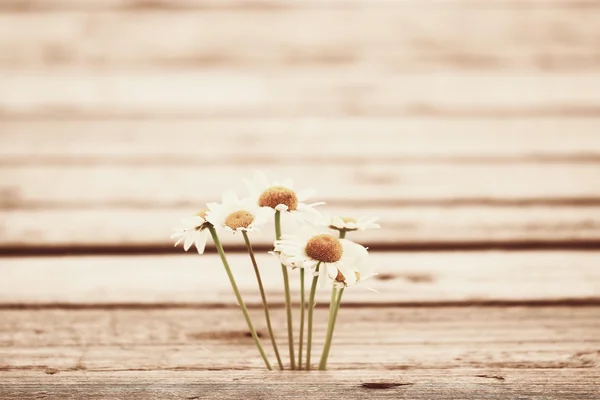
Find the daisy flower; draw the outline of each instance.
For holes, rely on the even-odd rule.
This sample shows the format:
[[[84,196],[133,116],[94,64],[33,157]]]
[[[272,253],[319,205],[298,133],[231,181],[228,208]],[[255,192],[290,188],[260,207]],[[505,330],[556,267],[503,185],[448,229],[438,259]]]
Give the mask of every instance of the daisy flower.
[[[275,241],[275,252],[279,257],[282,264],[294,268],[308,268],[319,274],[319,282],[321,286],[325,286],[329,283],[339,286],[352,286],[372,275],[367,266],[366,262],[368,253],[365,247],[346,239],[340,239],[328,233],[311,232],[307,230],[296,235],[283,235],[281,240]],[[319,264],[319,272],[315,271]]]
[[[205,249],[206,242],[209,234],[208,225],[210,224],[206,219],[206,214],[207,210],[202,210],[194,216],[188,218],[182,219],[182,228],[176,228],[174,233],[171,235],[171,239],[176,239],[175,246],[182,242],[184,250],[187,251],[194,244],[199,254],[203,254]]]
[[[310,204],[304,202],[315,194],[314,189],[310,189],[301,191],[295,191],[292,179],[285,179],[280,182],[276,181],[269,181],[263,173],[259,172],[255,172],[253,180],[243,179],[251,195],[260,207],[268,207],[281,212],[288,212],[293,215],[303,217],[300,219],[309,219],[321,216],[313,207],[323,204],[323,202],[318,202]]]
[[[253,198],[239,199],[234,192],[228,191],[223,194],[222,203],[207,203],[209,210],[206,214],[206,218],[210,223],[227,231],[232,232],[245,231],[250,232],[255,231],[271,219],[276,210],[266,207],[260,207]]]
[[[366,248],[354,242],[350,242],[348,245],[347,253],[349,253],[346,271],[345,273],[338,269],[337,274],[333,279],[332,284],[338,288],[355,286],[358,282],[362,282],[376,275],[372,266],[368,258],[368,252]]]
[[[354,231],[362,231],[372,229],[377,229],[381,227],[377,222],[379,218],[377,217],[362,217],[357,220],[357,219],[351,217],[347,217],[324,215],[323,220],[318,224],[321,225],[326,226],[330,229],[347,232]]]

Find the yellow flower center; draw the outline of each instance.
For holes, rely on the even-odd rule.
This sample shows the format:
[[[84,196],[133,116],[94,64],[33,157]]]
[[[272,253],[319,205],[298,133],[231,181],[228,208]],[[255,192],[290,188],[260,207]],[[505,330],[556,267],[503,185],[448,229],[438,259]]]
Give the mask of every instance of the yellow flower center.
[[[343,252],[343,248],[339,240],[333,236],[328,234],[320,234],[311,238],[307,243],[305,250],[308,256],[315,260],[327,263],[337,262],[341,259]]]
[[[277,205],[282,204],[286,205],[290,211],[296,210],[298,205],[298,200],[295,192],[288,188],[280,186],[274,186],[265,190],[260,196],[258,202],[259,206],[264,207],[268,207],[275,208]]]
[[[250,224],[254,221],[254,216],[249,212],[245,210],[239,210],[228,215],[225,220],[225,225],[234,230],[241,228],[248,228]]]

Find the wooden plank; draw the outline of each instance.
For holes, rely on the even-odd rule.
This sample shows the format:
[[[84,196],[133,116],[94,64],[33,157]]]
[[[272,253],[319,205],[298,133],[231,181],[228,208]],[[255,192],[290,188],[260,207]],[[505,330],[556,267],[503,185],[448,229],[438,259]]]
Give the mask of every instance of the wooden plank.
[[[600,275],[598,252],[491,252],[453,252],[429,253],[371,253],[371,263],[378,268],[380,275],[363,285],[347,290],[344,296],[347,304],[427,304],[450,303],[466,304],[486,302],[554,302],[563,300],[600,301]],[[141,256],[1,258],[0,303],[6,306],[82,305],[91,306],[98,304],[165,305],[184,307],[209,303],[213,305],[234,304],[234,297],[224,271],[216,254],[174,256]],[[253,269],[246,254],[232,253],[228,258],[245,301],[251,305],[260,305]],[[275,257],[259,252],[258,258],[268,299],[273,306],[281,307],[283,300],[280,268]],[[327,303],[330,290],[322,289],[318,291],[319,303]],[[299,272],[290,273],[291,287],[299,288]],[[294,289],[294,300],[298,305],[296,297],[298,290]]]
[[[154,371],[99,373],[80,371],[49,375],[38,372],[10,372],[0,375],[5,384],[0,380],[0,394],[5,399],[20,399],[43,395],[45,399],[117,399],[143,400],[173,398],[190,399],[215,398],[226,400],[269,398],[301,398],[310,393],[311,399],[326,400],[340,396],[346,399],[363,399],[367,397],[382,399],[410,398],[415,400],[481,398],[496,400],[508,398],[555,399],[573,400],[594,398],[597,392],[595,385],[599,375],[597,369],[527,370],[502,369],[502,374],[477,369],[435,370],[417,371],[339,371],[324,373],[309,373],[270,374],[256,371],[220,371],[216,372]]]
[[[73,116],[82,115],[126,116],[137,115],[185,116],[189,115],[274,117],[300,115],[328,116],[351,115],[433,115],[522,116],[549,115],[596,116],[600,107],[600,75],[593,73],[492,74],[488,73],[424,74],[371,73],[340,67],[326,73],[321,69],[302,68],[268,73],[243,70],[220,69],[197,71],[171,69],[162,71],[126,70],[95,72],[66,68],[51,70],[4,69],[0,75],[0,85],[3,89],[0,98],[0,109],[4,115],[40,114]],[[149,93],[161,94],[152,97]]]
[[[313,201],[323,200],[339,206],[397,204],[446,204],[454,200],[483,204],[489,200],[532,200],[540,206],[558,199],[569,205],[569,199],[594,199],[600,196],[600,170],[596,164],[555,163],[551,164],[516,164],[499,165],[414,163],[403,165],[390,165],[385,162],[374,161],[368,164],[339,165],[310,163],[300,160],[296,164],[276,165],[269,163],[249,165],[222,165],[191,167],[178,165],[83,165],[76,168],[66,165],[46,165],[4,166],[0,168],[0,194],[4,208],[85,207],[122,207],[126,208],[177,207],[202,208],[206,202],[218,200],[224,191],[233,190],[243,195],[246,191],[241,179],[250,176],[253,169],[265,171],[269,177],[292,177],[297,188],[315,188],[318,194]]]
[[[598,373],[600,324],[597,307],[437,308],[345,309],[341,308],[328,367],[331,371],[377,369],[405,376],[431,369],[441,369],[456,373],[462,368],[477,368],[483,373],[503,376],[504,368],[519,370],[553,369],[559,375],[561,369],[577,368],[580,373]],[[204,309],[198,310],[89,310],[82,311],[46,310],[0,311],[0,359],[5,370],[42,377],[44,371],[58,372],[57,378],[70,369],[85,378],[84,373],[102,372],[174,370],[180,371],[250,369],[261,371],[264,367],[239,311],[235,309]],[[319,358],[326,327],[327,309],[319,309],[315,312],[313,360]],[[285,350],[285,309],[276,309],[271,313],[279,345]],[[251,314],[266,344],[262,310],[252,310]],[[516,374],[505,377],[508,382],[518,378]],[[272,358],[270,345],[264,348]],[[279,376],[263,371],[264,375]],[[286,351],[282,355],[287,363]]]
[[[283,3],[277,0],[154,0],[150,2],[142,0],[87,0],[83,2],[76,0],[4,0],[0,5],[0,10],[24,12],[37,11],[59,11],[63,10],[80,11],[133,10],[144,11],[163,10],[163,11],[204,9],[236,9],[252,11],[261,10],[307,9],[314,8],[319,9],[324,7],[331,8],[349,8],[369,6],[396,6],[396,3],[383,0],[376,1],[370,0],[292,0]],[[588,9],[596,8],[599,4],[594,0],[549,0],[542,3],[536,0],[430,0],[426,3],[415,0],[404,0],[401,4],[413,7],[462,8],[467,7],[489,9],[522,9],[526,10],[537,9],[577,9],[581,8]]]
[[[362,208],[326,206],[322,210],[342,215],[375,215],[381,218],[382,229],[353,233],[352,238],[371,247],[385,246],[432,245],[448,243],[460,244],[545,242],[549,241],[569,243],[600,240],[600,207],[562,206],[479,206],[471,204],[457,207],[419,207],[412,206],[382,207],[371,206]],[[66,247],[97,246],[100,252],[103,246],[137,246],[149,251],[153,248],[168,248],[171,243],[168,237],[183,216],[192,214],[194,210],[185,208],[163,209],[159,208],[139,209],[126,209],[102,208],[96,209],[66,207],[62,209],[43,209],[37,210],[9,209],[0,211],[0,247],[5,249],[23,246],[31,249],[56,246]],[[272,245],[273,230],[270,224],[252,237],[254,244],[264,247]],[[225,234],[222,239],[228,246],[243,246],[241,238]]]
[[[267,161],[279,164],[296,163],[301,159],[330,163],[386,162],[391,163],[420,162],[461,162],[466,163],[519,162],[554,162],[564,160],[574,163],[596,161],[600,158],[600,118],[519,118],[511,119],[463,118],[351,118],[315,118],[165,119],[161,118],[122,120],[103,119],[95,120],[68,119],[50,120],[46,119],[28,120],[0,119],[0,164],[128,164],[155,163],[197,165],[238,162],[246,164]],[[175,141],[172,132],[177,132]]]
[[[162,3],[165,9],[143,10],[149,2],[137,2],[132,5],[89,2],[77,2],[76,11],[60,11],[61,4],[28,2],[26,12],[13,4],[16,12],[5,12],[0,15],[0,63],[13,66],[90,65],[103,67],[115,65],[144,66],[151,64],[171,66],[273,66],[308,65],[331,66],[352,65],[358,67],[381,64],[392,70],[417,71],[443,69],[470,70],[516,68],[551,70],[564,69],[576,70],[597,69],[599,52],[596,44],[600,38],[596,25],[600,11],[597,7],[574,7],[566,1],[539,4],[497,3],[492,5],[470,1],[436,2],[426,6],[415,0],[399,2],[327,2],[307,4],[293,3],[268,3],[262,8],[253,3],[249,9],[239,2],[232,7],[204,7],[206,2],[199,3],[201,9],[176,11],[177,3]],[[156,29],[170,34],[155,36]],[[160,2],[150,2],[151,8],[160,6]],[[45,8],[55,9],[52,13],[45,12]],[[76,5],[62,4],[66,8]]]

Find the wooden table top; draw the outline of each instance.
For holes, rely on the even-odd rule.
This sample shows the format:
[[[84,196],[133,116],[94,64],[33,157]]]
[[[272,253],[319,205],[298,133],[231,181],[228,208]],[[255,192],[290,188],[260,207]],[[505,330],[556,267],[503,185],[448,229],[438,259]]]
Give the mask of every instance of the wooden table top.
[[[333,0],[295,2],[219,0],[13,0],[0,2],[0,399],[240,399],[284,398],[497,399],[600,399],[600,17],[600,2],[593,0],[438,0]],[[202,257],[173,248],[169,235],[181,217],[195,212],[228,188],[243,192],[241,179],[260,169],[273,178],[292,177],[299,188],[315,187],[324,210],[342,215],[379,215],[382,229],[353,234],[351,238],[369,247],[380,274],[366,284],[345,291],[327,371],[265,371],[211,243]],[[266,252],[272,247],[273,231],[269,228],[253,236],[280,348],[287,366],[284,302],[280,267]],[[274,361],[251,266],[240,236],[222,235],[236,279],[270,358]],[[317,294],[314,359],[319,356],[325,333],[329,292]],[[299,276],[290,274],[297,325]]]

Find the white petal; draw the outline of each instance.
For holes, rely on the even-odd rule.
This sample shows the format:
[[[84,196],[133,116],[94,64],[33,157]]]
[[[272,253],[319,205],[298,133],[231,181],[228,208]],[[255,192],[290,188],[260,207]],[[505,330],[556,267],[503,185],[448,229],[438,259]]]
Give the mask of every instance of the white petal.
[[[344,228],[345,224],[341,217],[336,216],[331,219],[331,225],[332,225],[340,229]]]
[[[192,234],[186,236],[183,248],[184,248],[185,251],[188,251],[191,246],[194,242],[194,238]]]
[[[211,210],[215,210],[220,208],[221,206],[222,205],[216,202],[210,202],[206,204],[208,209]]]
[[[203,254],[204,253],[207,240],[208,233],[208,229],[204,229],[203,231],[199,232],[199,233],[196,239],[195,245],[199,254]]]
[[[320,269],[319,272],[319,284],[321,288],[325,287],[327,284],[327,279],[328,271],[327,264],[321,263]]]
[[[284,204],[280,204],[275,207],[275,210],[282,212],[284,212],[288,210],[288,206]]]

